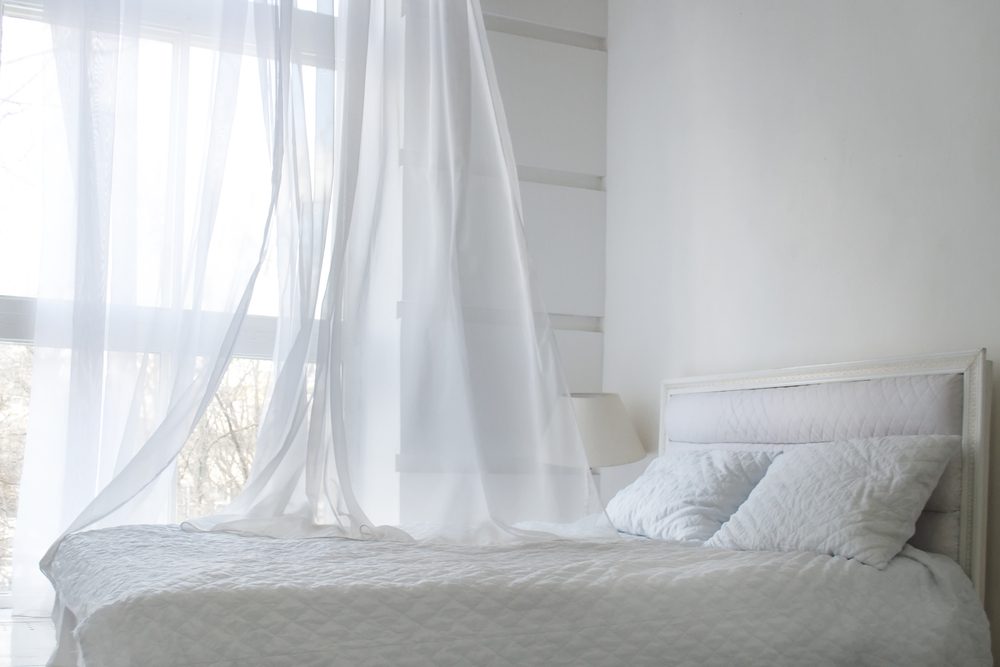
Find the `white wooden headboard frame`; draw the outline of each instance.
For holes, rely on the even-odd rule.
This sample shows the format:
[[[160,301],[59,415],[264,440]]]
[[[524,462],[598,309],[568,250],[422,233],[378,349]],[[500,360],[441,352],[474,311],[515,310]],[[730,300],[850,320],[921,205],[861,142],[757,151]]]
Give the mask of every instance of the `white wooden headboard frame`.
[[[662,387],[659,449],[661,454],[670,443],[667,432],[666,409],[672,396],[684,394],[784,387],[921,375],[962,374],[964,387],[962,413],[962,487],[959,547],[959,563],[970,578],[982,600],[985,594],[989,452],[989,426],[992,379],[991,362],[986,359],[986,349],[975,351],[790,368],[746,373],[686,378],[666,381]]]

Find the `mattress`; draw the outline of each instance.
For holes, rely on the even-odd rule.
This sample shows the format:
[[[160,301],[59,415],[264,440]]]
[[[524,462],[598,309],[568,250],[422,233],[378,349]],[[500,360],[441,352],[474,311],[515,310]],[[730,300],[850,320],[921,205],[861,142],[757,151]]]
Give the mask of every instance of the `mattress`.
[[[57,664],[109,667],[132,665],[270,666],[631,665],[990,665],[988,625],[970,582],[954,561],[907,546],[885,571],[840,558],[804,553],[737,552],[645,540],[593,542],[560,541],[501,547],[478,547],[319,539],[277,539],[216,533],[193,533],[167,526],[131,526],[71,534],[58,549],[50,573],[66,613]]]

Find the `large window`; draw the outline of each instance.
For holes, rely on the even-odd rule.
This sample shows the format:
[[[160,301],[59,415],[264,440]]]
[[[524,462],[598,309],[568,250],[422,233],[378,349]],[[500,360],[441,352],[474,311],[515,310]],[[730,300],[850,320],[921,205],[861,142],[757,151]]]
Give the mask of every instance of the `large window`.
[[[50,130],[62,124],[56,64],[52,52],[52,33],[37,0],[8,0],[0,5],[4,12],[0,62],[0,606],[10,586],[12,537],[17,529],[18,493],[29,422],[35,300],[41,293],[39,269],[43,247],[43,224],[48,211],[60,205],[46,196],[46,183],[69,175],[52,171],[66,150],[64,137]],[[145,0],[156,25],[141,24],[137,66],[139,84],[137,140],[146,155],[162,153],[162,159],[146,159],[136,173],[136,260],[150,276],[162,270],[157,237],[170,229],[159,192],[170,164],[184,173],[186,158],[197,164],[201,155],[171,155],[175,143],[167,140],[177,129],[178,104],[190,109],[190,119],[207,118],[213,95],[212,54],[198,41],[198,16],[209,13],[214,0]],[[175,463],[175,520],[213,513],[224,507],[245,484],[254,455],[257,426],[269,387],[278,293],[273,251],[258,281],[248,319],[236,347],[236,352],[217,394]],[[248,190],[241,183],[269,183],[268,129],[261,116],[259,69],[251,47],[244,49],[233,135],[240,138],[230,149],[230,166],[235,165],[235,177],[228,173],[217,221],[218,234],[235,248],[245,241],[246,219],[267,212],[267,188]],[[332,67],[332,44],[311,44],[306,34],[292,58],[300,64],[303,78],[315,77],[316,67]],[[163,307],[163,294],[145,284],[141,270],[134,286],[136,311]],[[313,23],[330,18],[317,13],[316,0],[299,0],[295,19]],[[178,181],[189,186],[188,206],[195,205],[200,174],[192,171]],[[186,128],[188,153],[201,150],[198,135],[204,128],[193,122]],[[312,100],[306,100],[306,123],[313,134]],[[155,356],[151,350],[135,349],[137,357]],[[191,212],[179,211],[178,220]]]

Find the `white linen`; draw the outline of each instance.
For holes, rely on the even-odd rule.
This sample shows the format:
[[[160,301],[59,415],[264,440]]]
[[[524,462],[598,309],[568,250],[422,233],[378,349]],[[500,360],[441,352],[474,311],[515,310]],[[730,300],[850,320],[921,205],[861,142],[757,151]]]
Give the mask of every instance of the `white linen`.
[[[636,480],[616,494],[608,503],[606,512],[614,527],[624,533],[666,540],[702,542],[710,538],[747,498],[752,490],[765,474],[775,454],[767,452],[712,450],[669,450],[654,460]]]
[[[969,581],[953,561],[908,547],[882,571],[851,560],[809,553],[736,552],[647,540],[588,542],[564,541],[489,547],[313,539],[277,539],[183,532],[175,528],[139,526],[72,534],[60,545],[51,573],[62,600],[75,617],[75,631],[85,667],[190,664],[212,667],[531,665],[796,665],[991,665],[987,621]],[[69,651],[58,664],[75,664]]]
[[[962,456],[960,439],[955,436],[955,451],[917,522],[916,531],[910,543],[926,552],[943,554],[959,562],[959,548],[962,484]],[[761,452],[776,456],[785,451],[792,450],[802,444],[732,443],[691,443],[671,441],[666,451],[700,451]]]
[[[844,556],[880,568],[884,567],[914,534],[916,522],[961,441],[960,436],[891,436],[795,446],[782,454],[736,512],[706,544],[723,548],[785,551],[800,550]]]

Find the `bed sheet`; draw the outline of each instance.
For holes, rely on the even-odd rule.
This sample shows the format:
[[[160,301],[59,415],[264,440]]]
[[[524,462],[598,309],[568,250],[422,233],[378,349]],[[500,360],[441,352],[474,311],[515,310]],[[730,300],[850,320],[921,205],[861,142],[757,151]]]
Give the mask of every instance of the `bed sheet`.
[[[96,667],[183,665],[234,667],[525,665],[896,665],[992,665],[987,621],[970,582],[952,560],[908,547],[883,571],[841,558],[805,553],[736,552],[646,540],[591,542],[559,541],[500,547],[478,547],[321,539],[277,539],[217,533],[194,533],[167,526],[133,526],[85,532],[68,537],[59,548],[49,572],[66,611],[63,638],[55,663]]]

